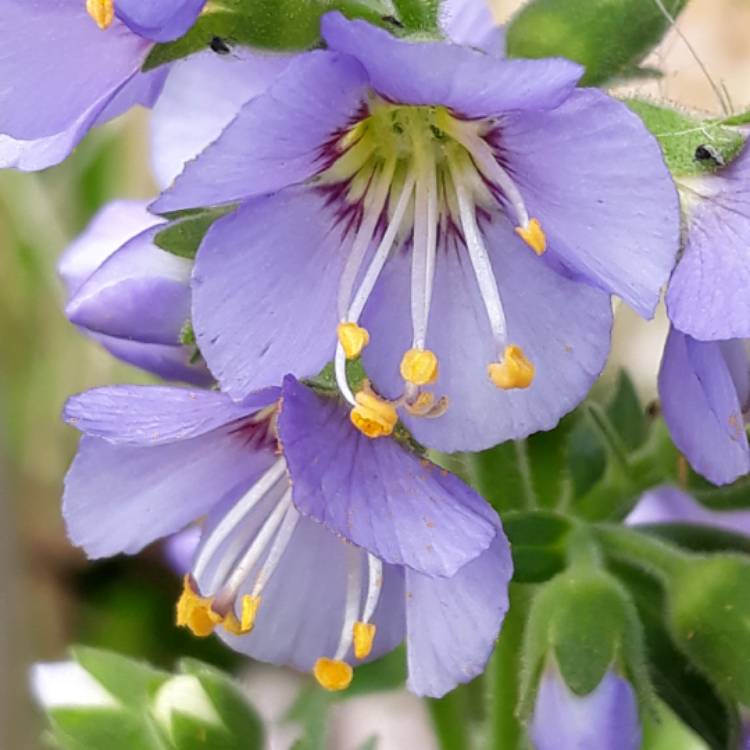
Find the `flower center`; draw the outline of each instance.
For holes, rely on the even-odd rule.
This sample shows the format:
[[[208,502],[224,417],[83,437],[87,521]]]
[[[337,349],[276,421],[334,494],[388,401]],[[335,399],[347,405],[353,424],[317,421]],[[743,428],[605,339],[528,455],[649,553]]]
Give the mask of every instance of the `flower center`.
[[[111,26],[114,20],[114,0],[86,0],[86,9],[88,13],[100,29],[105,30]]]
[[[399,366],[405,387],[402,396],[391,402],[382,401],[380,409],[402,407],[415,416],[436,417],[444,413],[448,402],[423,389],[439,380],[439,358],[426,347],[438,247],[448,236],[456,236],[467,250],[497,350],[498,361],[487,364],[489,377],[501,389],[526,388],[533,382],[534,368],[520,348],[509,341],[503,305],[479,221],[500,207],[512,222],[518,235],[538,256],[546,251],[546,237],[538,220],[530,217],[519,189],[492,144],[496,126],[493,121],[464,121],[442,106],[396,106],[374,96],[369,100],[367,113],[332,145],[334,155],[328,167],[315,178],[315,185],[330,192],[339,201],[339,217],[351,239],[351,247],[340,282],[338,298],[339,319],[335,371],[340,390],[359,416],[352,421],[370,438],[390,434],[391,429],[373,429],[371,421],[361,419],[363,404],[350,388],[346,376],[346,360],[359,356],[371,336],[358,322],[392,250],[407,243],[411,244],[411,307],[412,341]],[[371,391],[367,396],[371,412],[375,407]]]

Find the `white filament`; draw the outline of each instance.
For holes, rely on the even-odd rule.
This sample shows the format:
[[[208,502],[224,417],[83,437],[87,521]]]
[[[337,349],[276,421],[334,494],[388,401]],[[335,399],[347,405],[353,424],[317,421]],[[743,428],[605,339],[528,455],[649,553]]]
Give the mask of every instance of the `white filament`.
[[[253,486],[231,509],[211,533],[199,554],[194,567],[193,574],[197,580],[201,577],[208,563],[220,546],[227,538],[241,521],[275,485],[284,475],[286,471],[286,464],[284,459],[280,458],[269,468]]]
[[[353,629],[358,615],[362,592],[362,568],[360,551],[348,544],[346,548],[347,562],[347,584],[346,599],[343,623],[339,642],[334,659],[343,660],[351,647],[353,636]]]
[[[228,591],[233,593],[237,591],[260,558],[278,529],[291,504],[292,489],[289,488],[274,508],[265,521],[244,555],[233,571],[227,582],[226,587]]]
[[[514,210],[519,226],[526,227],[529,222],[529,215],[523,198],[517,186],[505,169],[499,164],[492,150],[485,140],[479,136],[471,126],[466,126],[455,121],[449,133],[468,151],[477,166],[487,179],[498,185]]]
[[[287,548],[300,517],[293,504],[289,504],[280,528],[274,540],[268,555],[259,572],[251,596],[259,596],[278,566]],[[291,488],[288,492],[291,498]]]
[[[361,622],[368,623],[372,617],[377,606],[382,590],[382,561],[371,554],[368,554],[368,588]]]
[[[495,342],[501,352],[507,336],[507,325],[500,295],[489,256],[483,242],[482,236],[476,221],[475,205],[461,179],[460,169],[452,158],[449,162],[450,171],[458,203],[460,219],[466,244]]]

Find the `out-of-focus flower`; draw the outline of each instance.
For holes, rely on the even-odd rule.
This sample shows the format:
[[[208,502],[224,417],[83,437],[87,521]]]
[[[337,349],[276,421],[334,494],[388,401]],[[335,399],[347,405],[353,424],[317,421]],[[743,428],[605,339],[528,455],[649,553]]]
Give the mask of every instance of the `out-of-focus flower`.
[[[358,402],[345,377],[345,360],[361,353],[372,381],[422,443],[445,450],[477,449],[552,426],[583,397],[601,369],[608,351],[611,314],[608,292],[616,292],[645,315],[651,314],[675,256],[678,233],[677,195],[653,138],[626,107],[595,90],[575,90],[581,67],[563,60],[508,60],[457,44],[400,40],[377,28],[332,13],[323,18],[323,34],[329,49],[297,57],[265,93],[249,101],[217,141],[193,161],[154,205],[160,211],[241,201],[241,208],[212,226],[198,254],[194,277],[194,322],[200,349],[223,388],[235,399],[276,382],[287,372],[311,376],[335,355],[339,386],[352,406]],[[306,279],[316,279],[312,295]]]
[[[699,503],[688,493],[674,486],[665,485],[651,490],[644,494],[626,519],[626,523],[630,525],[663,524],[682,523],[709,526],[744,535],[750,536],[750,511],[737,510],[733,511],[724,510],[720,511],[709,509]]]
[[[488,659],[507,607],[507,586],[512,570],[508,545],[495,512],[466,484],[389,438],[371,441],[354,428],[339,398],[323,397],[288,377],[282,390],[270,389],[239,404],[218,392],[150,387],[115,387],[95,390],[69,400],[64,417],[85,434],[65,482],[64,513],[71,539],[94,557],[134,551],[206,515],[201,541],[178,606],[178,621],[200,636],[216,631],[234,648],[258,659],[312,671],[327,689],[344,689],[352,678],[352,664],[381,655],[406,638],[410,688],[418,694],[439,695],[480,673]]]
[[[41,169],[63,160],[91,128],[109,120],[138,104],[151,106],[159,93],[168,68],[144,74],[140,71],[154,43],[177,38],[190,29],[206,0],[162,0],[155,2],[131,0],[3,0],[0,4],[0,39],[3,47],[0,68],[0,166],[31,170]]]
[[[539,687],[530,732],[535,750],[638,750],[641,746],[641,728],[635,694],[629,682],[612,671],[607,672],[599,684],[591,693],[581,696],[574,694],[565,682],[557,667],[551,663],[544,672]]]
[[[146,211],[146,203],[137,201],[117,201],[107,205],[96,215],[87,229],[61,256],[58,269],[68,291],[66,313],[71,321],[120,359],[165,378],[206,385],[213,380],[202,361],[192,362],[196,347],[181,343],[182,330],[190,315],[190,262],[162,250],[153,243],[154,235],[164,227],[164,222]]]

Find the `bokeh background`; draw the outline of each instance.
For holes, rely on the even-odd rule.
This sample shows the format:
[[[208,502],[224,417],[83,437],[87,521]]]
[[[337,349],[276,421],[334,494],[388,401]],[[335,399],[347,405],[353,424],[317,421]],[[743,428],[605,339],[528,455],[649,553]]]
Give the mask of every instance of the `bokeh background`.
[[[155,193],[148,165],[148,114],[133,112],[92,134],[67,163],[39,174],[0,173],[0,750],[31,750],[39,747],[43,720],[30,700],[26,674],[32,661],[60,659],[71,641],[114,648],[168,666],[177,655],[191,654],[228,667],[242,667],[211,641],[195,641],[172,626],[172,607],[179,590],[178,578],[169,570],[159,547],[150,549],[138,558],[91,565],[67,543],[59,510],[62,478],[75,449],[77,435],[58,420],[66,396],[96,385],[117,382],[147,382],[145,375],[119,364],[68,325],[62,313],[62,291],[55,272],[56,258],[102,204],[114,198],[147,198]],[[713,78],[727,93],[736,112],[750,108],[750,2],[746,0],[691,0],[678,25]],[[388,692],[339,704],[330,717],[329,747],[350,750],[376,732],[381,736],[379,750],[434,747],[426,705],[402,692]],[[648,62],[666,74],[658,80],[640,81],[618,90],[667,100],[709,114],[720,114],[718,100],[702,69],[678,34],[671,32]],[[618,310],[614,362],[629,368],[646,401],[654,396],[656,368],[665,330],[664,318],[646,325],[625,309]],[[298,686],[297,676],[256,666],[243,677],[260,712],[274,720],[283,716]],[[274,748],[287,748],[295,735],[294,726],[279,727],[271,735]],[[517,0],[496,0],[493,5],[500,22],[522,3]]]

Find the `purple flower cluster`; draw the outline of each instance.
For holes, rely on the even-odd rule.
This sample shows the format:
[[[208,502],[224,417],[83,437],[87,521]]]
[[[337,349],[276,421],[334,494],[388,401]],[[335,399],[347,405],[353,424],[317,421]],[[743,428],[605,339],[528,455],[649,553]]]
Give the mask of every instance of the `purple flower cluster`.
[[[152,106],[153,168],[162,193],[152,204],[120,202],[106,206],[60,261],[70,320],[117,357],[186,387],[109,387],[73,397],[64,418],[84,434],[65,483],[64,512],[71,539],[93,558],[135,551],[194,524],[201,534],[177,607],[177,621],[201,637],[215,632],[234,649],[259,659],[313,672],[324,688],[348,687],[355,666],[406,642],[410,689],[437,697],[482,672],[503,623],[512,571],[509,545],[496,512],[469,486],[427,459],[422,450],[475,451],[553,427],[585,397],[609,356],[613,294],[650,318],[676,261],[680,230],[679,196],[655,140],[627,107],[597,90],[577,87],[582,68],[564,59],[505,59],[502,36],[479,1],[446,3],[460,10],[443,21],[446,40],[402,38],[335,12],[322,17],[324,48],[292,55],[264,55],[244,48],[223,57],[206,51],[146,74],[141,69],[154,43],[178,38],[193,25],[204,4],[193,0],[0,0],[0,34],[14,45],[0,60],[0,126],[0,164],[35,170],[63,159],[90,128],[140,103]],[[664,414],[679,448],[712,482],[727,482],[750,470],[745,417],[750,405],[750,370],[745,339],[750,339],[750,256],[743,242],[749,215],[745,154],[721,173],[680,188],[688,216],[687,244],[669,285],[667,304],[672,324],[659,381]],[[612,671],[589,697],[572,696],[551,667],[542,682],[531,734],[539,748],[561,746],[543,716],[574,715],[568,746],[592,747],[609,730],[624,749],[638,746],[637,711],[630,686]],[[209,207],[227,209],[209,228],[193,261],[158,248],[156,240],[174,213]],[[20,90],[44,103],[44,112],[15,106]],[[331,362],[335,387],[314,378]],[[45,44],[25,45],[19,27]],[[598,713],[604,730],[583,726]],[[350,364],[360,358],[366,379]]]

